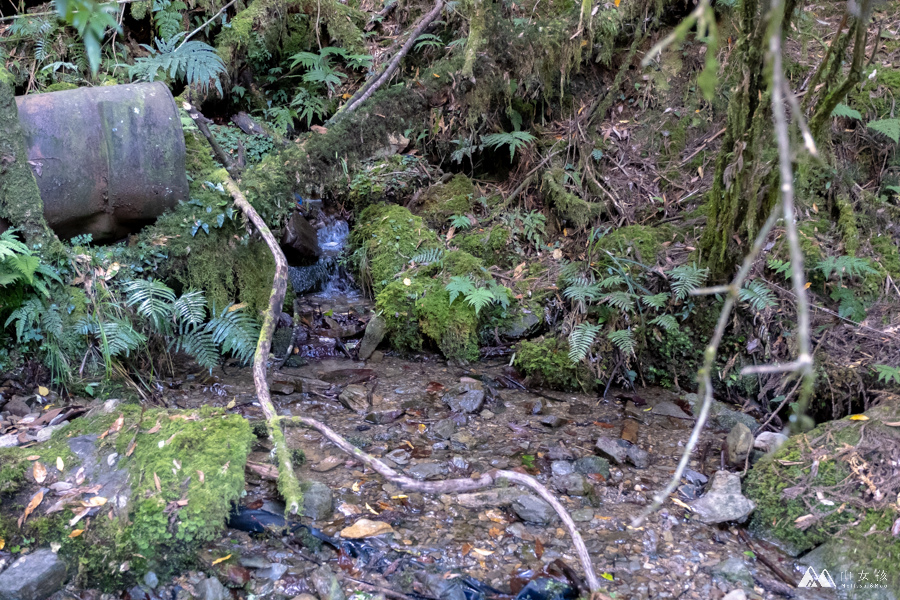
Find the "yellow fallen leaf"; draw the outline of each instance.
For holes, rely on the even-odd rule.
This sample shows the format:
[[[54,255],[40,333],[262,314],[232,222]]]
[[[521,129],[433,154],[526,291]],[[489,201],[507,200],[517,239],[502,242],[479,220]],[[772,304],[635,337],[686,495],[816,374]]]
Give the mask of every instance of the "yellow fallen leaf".
[[[493,554],[495,552],[489,550],[478,548],[473,548],[472,551],[482,556],[489,556]]]
[[[217,559],[212,562],[213,567],[214,566],[223,562],[231,558],[233,554],[228,554],[228,555]]]
[[[358,481],[356,483],[355,481],[351,487],[351,488],[353,492],[359,492],[360,488],[360,485]]]
[[[408,495],[400,494],[399,495],[391,496],[392,499],[404,499],[408,498]]]
[[[36,482],[40,484],[44,482],[47,476],[47,470],[41,462],[35,462],[33,465],[33,476]]]
[[[677,505],[687,510],[691,511],[693,510],[689,505],[677,498],[673,497],[670,499]]]
[[[56,462],[56,467],[61,473],[64,469],[64,463],[61,457],[57,457]]]
[[[233,399],[226,405],[225,409],[228,410],[229,410],[235,407],[236,404],[235,399]]]
[[[47,387],[43,386],[39,386],[38,389],[38,394],[41,396],[48,396],[50,392],[50,391]]]
[[[31,498],[18,522],[18,526],[20,529],[27,518],[40,504],[42,502],[44,495],[44,491],[42,488]]]
[[[426,425],[421,423],[418,425],[418,429],[420,433],[425,433],[427,429]]]
[[[866,421],[870,418],[863,414],[859,414],[857,415],[853,415],[849,417],[850,420],[855,421]]]
[[[614,0],[614,3],[617,8],[620,5],[621,1],[622,0]]]
[[[372,508],[367,502],[365,505],[365,506],[368,511],[374,515],[376,515],[376,517],[379,513]]]
[[[5,540],[1,538],[0,539],[0,550],[2,550],[5,546]]]
[[[807,282],[804,287],[804,289],[808,289],[811,285],[811,282]]]
[[[85,506],[93,507],[97,507],[102,506],[106,504],[108,500],[106,497],[98,496],[95,496],[84,502]]]
[[[602,572],[601,577],[609,581],[613,581],[613,575],[612,575],[609,573],[603,573]]]
[[[81,535],[84,531],[84,529],[76,529],[71,532],[68,536],[71,540]]]

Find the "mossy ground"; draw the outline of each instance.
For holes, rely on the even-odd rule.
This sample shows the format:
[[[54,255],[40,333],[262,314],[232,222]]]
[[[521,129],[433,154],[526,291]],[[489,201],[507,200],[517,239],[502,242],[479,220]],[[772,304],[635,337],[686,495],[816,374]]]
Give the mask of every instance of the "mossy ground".
[[[421,197],[422,207],[420,213],[430,226],[437,228],[442,228],[450,217],[456,215],[465,215],[472,210],[476,191],[474,185],[470,179],[464,175],[458,174],[446,182],[434,185],[423,192]]]
[[[213,539],[222,529],[233,502],[239,498],[244,486],[244,467],[253,438],[248,421],[239,416],[223,414],[221,409],[206,408],[196,411],[142,410],[137,404],[123,404],[107,414],[88,415],[55,432],[49,443],[28,449],[0,450],[0,463],[22,465],[25,453],[40,455],[48,467],[55,464],[56,455],[64,456],[66,476],[78,465],[68,448],[68,438],[105,432],[122,414],[124,423],[120,431],[97,441],[99,457],[118,452],[119,467],[127,470],[132,499],[123,511],[101,509],[101,513],[78,524],[85,532],[74,538],[68,537],[73,528],[67,524],[72,515],[71,508],[48,516],[43,511],[50,502],[46,499],[22,530],[7,538],[7,543],[20,544],[29,539],[36,546],[61,543],[60,553],[71,566],[79,581],[105,589],[114,589],[152,569],[163,578],[191,562],[200,544]],[[14,516],[34,490],[23,488],[19,465],[0,472],[23,492],[5,504]],[[148,433],[158,423],[160,428],[154,433]],[[133,439],[136,446],[128,452]]]
[[[845,419],[826,423],[807,433],[794,436],[772,456],[763,458],[749,471],[743,492],[757,504],[751,523],[752,528],[783,543],[794,552],[802,552],[823,543],[843,540],[849,545],[865,540],[859,547],[866,546],[865,567],[871,569],[879,568],[890,572],[900,554],[900,542],[889,533],[897,514],[890,501],[882,508],[866,508],[863,503],[868,487],[850,466],[848,446],[857,446],[862,438],[877,435],[884,440],[884,447],[860,452],[861,458],[871,465],[882,465],[884,449],[900,441],[900,434],[882,422],[896,420],[900,415],[898,407],[883,406],[868,411],[866,421]],[[834,497],[828,490],[848,482],[857,482],[849,498]],[[797,526],[796,519],[811,514],[816,516],[816,523],[804,530]],[[830,504],[810,500],[818,489]],[[803,491],[798,495],[785,494],[786,489],[803,485]],[[886,488],[880,492],[893,500],[899,490]],[[813,467],[813,455],[818,457]],[[871,507],[872,498],[866,500]]]
[[[593,388],[594,384],[593,378],[588,370],[583,364],[573,365],[568,357],[568,342],[553,337],[549,337],[530,341],[524,341],[517,344],[514,366],[524,374],[532,379],[536,385],[567,391],[576,391]]]

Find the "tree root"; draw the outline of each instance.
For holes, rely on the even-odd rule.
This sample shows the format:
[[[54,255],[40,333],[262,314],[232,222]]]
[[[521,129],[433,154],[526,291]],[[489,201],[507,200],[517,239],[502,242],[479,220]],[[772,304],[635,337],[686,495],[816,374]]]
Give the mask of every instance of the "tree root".
[[[421,481],[404,476],[381,461],[357,448],[339,434],[320,421],[306,417],[280,417],[286,424],[302,425],[315,429],[341,450],[359,460],[381,475],[390,482],[405,490],[434,494],[470,492],[495,486],[498,481],[503,479],[531,489],[552,506],[558,515],[573,541],[574,549],[583,568],[592,600],[606,600],[610,598],[600,591],[600,583],[595,573],[590,556],[576,525],[567,511],[557,499],[552,492],[534,478],[526,474],[504,470],[493,470],[481,475],[476,479],[470,478],[451,479],[438,481]]]

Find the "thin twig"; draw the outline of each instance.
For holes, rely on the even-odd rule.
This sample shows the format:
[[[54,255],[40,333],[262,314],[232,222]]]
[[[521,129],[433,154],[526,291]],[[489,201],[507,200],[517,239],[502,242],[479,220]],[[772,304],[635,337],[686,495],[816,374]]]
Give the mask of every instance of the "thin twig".
[[[214,15],[201,25],[187,35],[182,41],[176,49],[176,51],[186,44],[191,38],[202,30],[208,25],[216,19],[216,18],[237,1],[238,0],[232,0],[225,5]]]

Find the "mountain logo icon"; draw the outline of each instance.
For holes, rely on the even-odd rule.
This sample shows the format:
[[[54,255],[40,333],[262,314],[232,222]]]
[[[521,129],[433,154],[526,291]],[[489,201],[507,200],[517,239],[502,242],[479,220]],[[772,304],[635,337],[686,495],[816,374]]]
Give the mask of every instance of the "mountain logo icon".
[[[800,588],[836,588],[835,583],[827,569],[823,569],[821,573],[817,575],[814,569],[810,566],[805,573],[798,586]]]

